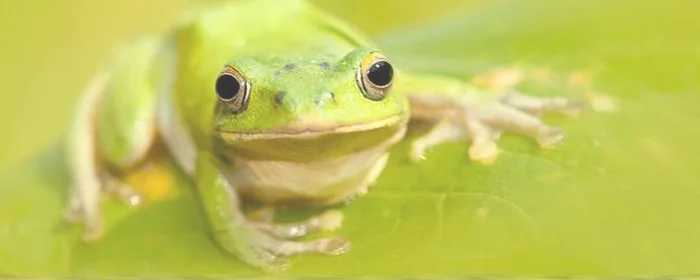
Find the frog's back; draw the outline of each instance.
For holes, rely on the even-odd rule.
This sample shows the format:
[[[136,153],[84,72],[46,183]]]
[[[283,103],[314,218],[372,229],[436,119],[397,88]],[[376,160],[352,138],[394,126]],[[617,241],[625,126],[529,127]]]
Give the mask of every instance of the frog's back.
[[[264,63],[285,62],[304,59],[311,60],[320,57],[339,59],[357,47],[371,44],[369,40],[350,26],[323,12],[304,0],[259,0],[255,1],[233,1],[209,7],[194,15],[174,30],[173,37],[176,43],[178,56],[178,71],[175,83],[177,105],[184,114],[184,119],[193,130],[194,134],[207,135],[211,126],[211,116],[201,112],[211,112],[216,101],[213,88],[217,75],[226,64],[235,59],[250,58]],[[189,116],[188,112],[199,112]]]
[[[349,27],[329,17],[310,3],[304,0],[260,0],[256,1],[235,1],[227,2],[203,10],[177,30],[178,45],[218,51],[211,58],[226,61],[236,57],[263,56],[272,53],[284,53],[295,50],[306,52],[333,50],[339,52],[343,52],[357,44],[362,44],[367,41]]]

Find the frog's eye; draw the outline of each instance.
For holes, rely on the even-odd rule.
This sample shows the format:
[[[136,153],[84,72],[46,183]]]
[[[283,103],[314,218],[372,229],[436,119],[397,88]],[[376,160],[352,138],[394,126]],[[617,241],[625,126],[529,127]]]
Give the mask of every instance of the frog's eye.
[[[218,98],[222,103],[228,106],[233,113],[238,113],[242,112],[247,108],[250,90],[250,85],[237,70],[230,66],[227,66],[219,75],[216,81],[215,87]]]
[[[367,55],[362,61],[357,73],[357,83],[365,97],[371,100],[378,101],[383,99],[387,94],[391,88],[393,76],[393,68],[386,58],[379,53],[374,52]]]

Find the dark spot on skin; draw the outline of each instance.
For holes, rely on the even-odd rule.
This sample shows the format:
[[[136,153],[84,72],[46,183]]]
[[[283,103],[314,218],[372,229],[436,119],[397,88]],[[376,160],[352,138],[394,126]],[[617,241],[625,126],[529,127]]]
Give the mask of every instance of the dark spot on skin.
[[[279,105],[281,105],[284,98],[286,94],[286,92],[284,91],[279,91],[281,92],[277,92],[274,97],[275,102]]]
[[[318,64],[318,66],[324,70],[326,70],[330,69],[330,63],[325,61]]]
[[[296,66],[296,64],[292,63],[288,63],[290,64],[286,64],[284,67],[285,70],[291,70],[295,68]]]

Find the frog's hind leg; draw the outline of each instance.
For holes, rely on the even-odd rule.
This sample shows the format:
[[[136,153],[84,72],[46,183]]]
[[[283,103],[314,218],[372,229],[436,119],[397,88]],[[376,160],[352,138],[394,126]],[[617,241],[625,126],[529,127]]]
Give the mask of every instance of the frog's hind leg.
[[[462,129],[459,129],[459,126],[452,122],[449,118],[445,117],[440,120],[432,127],[428,133],[420,137],[412,142],[410,156],[411,160],[416,161],[421,160],[425,158],[425,152],[429,149],[433,147],[446,142],[455,141],[466,139],[466,135]]]
[[[516,91],[497,93],[480,89],[459,80],[445,77],[425,75],[415,75],[404,85],[411,108],[411,119],[433,122],[437,124],[429,133],[414,142],[411,157],[416,159],[421,157],[425,149],[447,141],[462,140],[471,140],[469,155],[471,159],[487,164],[494,161],[499,151],[496,141],[502,133],[513,132],[536,140],[541,148],[551,148],[563,140],[564,132],[560,129],[548,125],[539,118],[544,113],[553,112],[573,116],[582,112],[584,103],[578,100],[561,97],[534,97]]]
[[[66,220],[73,223],[82,222],[84,226],[83,239],[92,240],[99,238],[102,233],[102,220],[99,203],[101,199],[101,183],[97,163],[94,126],[92,121],[95,115],[99,97],[105,89],[108,76],[104,74],[100,74],[91,82],[77,107],[76,112],[69,135],[66,148],[67,162],[71,172],[72,184],[69,190],[68,204],[65,214]]]
[[[562,97],[536,97],[524,94],[517,91],[510,91],[502,96],[500,100],[502,103],[513,107],[532,115],[537,116],[541,115],[542,113],[553,112],[572,117],[576,117],[581,114],[583,107],[583,102],[579,100]]]
[[[151,66],[159,44],[153,39],[144,38],[131,42],[118,50],[106,71],[97,76],[89,86],[77,108],[69,135],[66,148],[68,165],[71,172],[72,187],[69,191],[68,204],[65,215],[68,222],[82,222],[84,226],[83,239],[91,242],[101,237],[103,224],[100,203],[104,195],[110,192],[115,193],[133,204],[138,204],[143,200],[129,186],[117,180],[112,171],[124,171],[134,166],[148,153],[155,138],[155,107],[156,95],[152,82],[153,75]]]
[[[512,131],[536,140],[541,148],[552,148],[564,139],[564,131],[558,128],[552,127],[546,124],[537,117],[522,111],[514,107],[503,104],[496,103],[488,106],[473,108],[473,111],[468,114],[472,117],[467,117],[478,121],[486,125],[505,131]]]
[[[455,114],[449,114],[442,119],[425,135],[415,140],[412,144],[411,156],[413,160],[420,159],[428,148],[450,141],[457,141],[467,139],[472,140],[468,150],[470,159],[485,164],[492,164],[500,153],[496,141],[504,131],[516,132],[522,135],[535,139],[542,148],[550,148],[563,140],[564,132],[560,129],[548,126],[537,117],[512,106],[499,103],[484,105],[474,106]]]
[[[496,158],[499,152],[498,148],[495,141],[500,135],[500,131],[496,130],[477,119],[465,119],[460,122],[455,122],[453,117],[448,116],[438,121],[428,133],[415,140],[412,144],[411,149],[411,160],[416,161],[424,158],[425,151],[430,148],[446,142],[459,141],[468,139],[472,140],[469,150],[470,159],[486,164],[492,163]]]

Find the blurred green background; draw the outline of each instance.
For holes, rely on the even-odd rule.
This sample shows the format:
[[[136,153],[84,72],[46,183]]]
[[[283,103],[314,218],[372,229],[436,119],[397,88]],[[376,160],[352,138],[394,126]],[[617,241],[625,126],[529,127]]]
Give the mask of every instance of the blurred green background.
[[[429,276],[507,274],[519,275],[608,274],[698,274],[700,258],[700,161],[700,32],[698,1],[603,1],[509,0],[475,1],[437,0],[421,1],[315,1],[374,36],[399,67],[466,78],[511,64],[528,70],[528,80],[518,88],[534,94],[579,96],[596,91],[613,97],[619,106],[617,112],[587,112],[577,120],[550,116],[546,119],[568,131],[567,142],[556,150],[542,151],[529,141],[507,134],[500,143],[504,153],[492,167],[468,162],[464,143],[447,144],[430,151],[427,161],[411,165],[407,160],[407,141],[397,148],[386,171],[368,195],[345,207],[346,223],[340,231],[355,243],[351,253],[337,257],[307,256],[295,257],[289,275],[345,276],[350,275],[414,275]],[[175,176],[175,197],[133,212],[112,201],[106,205],[110,231],[101,244],[86,246],[77,241],[78,231],[61,229],[58,222],[67,179],[57,148],[81,89],[117,43],[135,34],[161,30],[194,1],[61,1],[0,1],[0,62],[0,125],[6,131],[0,139],[0,173],[9,173],[0,178],[0,274],[43,275],[254,275],[258,273],[219,251],[207,237],[205,225],[186,181]]]

